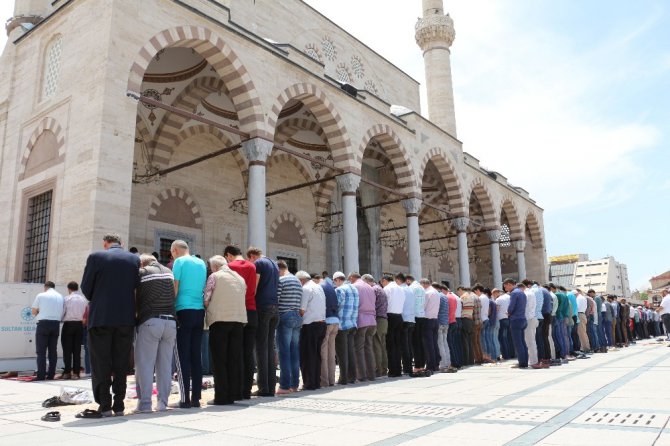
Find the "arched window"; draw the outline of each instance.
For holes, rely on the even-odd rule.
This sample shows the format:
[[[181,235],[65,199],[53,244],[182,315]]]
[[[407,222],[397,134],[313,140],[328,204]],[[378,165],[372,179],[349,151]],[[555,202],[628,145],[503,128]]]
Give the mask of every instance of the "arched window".
[[[60,69],[60,65],[62,42],[62,36],[59,35],[53,38],[46,48],[43,68],[42,87],[42,100],[50,98],[57,92]]]

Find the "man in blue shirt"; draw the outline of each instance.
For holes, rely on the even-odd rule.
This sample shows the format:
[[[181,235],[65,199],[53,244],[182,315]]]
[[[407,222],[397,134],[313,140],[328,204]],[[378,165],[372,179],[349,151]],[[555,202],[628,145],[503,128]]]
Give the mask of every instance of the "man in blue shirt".
[[[257,381],[258,389],[254,395],[259,396],[275,396],[276,374],[274,365],[275,357],[275,334],[279,319],[278,312],[278,299],[279,271],[276,263],[264,256],[261,249],[251,246],[247,251],[247,259],[255,264],[257,276],[256,304],[258,319],[258,325],[256,343],[256,351],[258,364]]]
[[[347,282],[344,274],[339,271],[333,274],[333,280],[336,287],[336,294],[338,299],[339,311],[338,309],[339,330],[336,336],[336,353],[340,370],[338,384],[344,385],[355,383],[357,374],[355,347],[355,336],[357,325],[359,302],[359,295],[358,291],[354,286]]]
[[[510,301],[508,309],[508,315],[513,342],[517,353],[518,363],[515,367],[524,368],[528,368],[528,351],[526,342],[524,336],[524,331],[527,325],[526,312],[526,304],[527,298],[525,292],[525,287],[521,282],[515,286],[514,280],[510,279],[506,279],[503,284],[504,289],[510,296]]]
[[[177,369],[180,388],[180,408],[200,407],[202,379],[201,345],[203,333],[205,309],[203,295],[207,277],[207,268],[203,260],[190,254],[188,244],[182,240],[175,240],[171,246],[171,253],[174,259],[173,270],[176,299],[176,311],[178,323],[177,334]]]

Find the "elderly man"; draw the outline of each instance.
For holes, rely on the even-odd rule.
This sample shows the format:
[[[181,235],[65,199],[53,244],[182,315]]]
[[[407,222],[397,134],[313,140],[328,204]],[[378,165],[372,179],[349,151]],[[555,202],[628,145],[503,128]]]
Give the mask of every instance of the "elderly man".
[[[171,246],[171,253],[174,259],[173,269],[177,317],[179,323],[177,331],[177,348],[178,356],[177,367],[180,390],[180,397],[179,408],[200,407],[202,379],[201,345],[203,333],[205,311],[203,301],[203,294],[207,277],[207,268],[203,260],[190,253],[188,244],[182,240],[175,240]]]
[[[356,379],[356,362],[355,347],[354,343],[357,324],[359,304],[359,295],[357,289],[351,284],[346,282],[344,273],[338,271],[333,274],[333,280],[336,287],[336,292],[338,299],[339,310],[338,315],[340,326],[336,339],[336,353],[340,370],[338,384],[345,385],[349,383],[355,383]]]
[[[137,327],[135,347],[135,374],[137,386],[138,401],[136,413],[152,412],[152,395],[155,370],[155,380],[158,393],[157,398],[157,411],[167,411],[169,397],[171,390],[172,368],[177,329],[176,321],[174,280],[172,271],[160,264],[154,256],[149,254],[141,254],[140,259],[141,267],[139,271],[140,281],[136,294],[137,306]]]
[[[61,332],[61,342],[63,353],[64,370],[61,379],[79,379],[81,368],[81,351],[83,335],[83,323],[88,307],[88,302],[84,296],[79,292],[79,286],[77,282],[72,281],[67,284],[68,295],[64,297],[63,314],[63,326]]]
[[[243,325],[248,322],[245,302],[246,286],[244,278],[230,268],[224,256],[216,255],[208,260],[213,274],[208,278],[204,294],[204,304],[206,308],[206,320],[210,333],[209,341],[211,354],[215,391],[214,399],[207,403],[211,405],[228,405],[243,399],[241,382],[244,371],[243,352]]]
[[[332,281],[322,280],[319,284],[323,289],[326,300],[326,333],[321,348],[321,370],[320,383],[322,387],[334,386],[335,382],[336,354],[335,349],[335,343],[339,327],[339,318],[338,314],[339,308],[337,294],[332,284]]]
[[[374,352],[376,371],[376,377],[386,376],[388,368],[388,361],[386,337],[388,332],[388,317],[387,313],[388,305],[388,298],[384,290],[379,284],[375,283],[374,277],[369,274],[364,274],[361,279],[366,283],[371,286],[375,294],[376,332],[374,338]]]
[[[388,355],[388,377],[400,377],[402,373],[401,361],[403,344],[403,322],[402,313],[404,304],[405,296],[404,292],[391,276],[388,275],[381,278],[381,284],[387,297],[388,332],[386,342],[386,347]]]
[[[46,379],[53,380],[55,374],[57,359],[57,345],[59,334],[60,322],[63,315],[64,300],[62,295],[55,290],[55,284],[48,280],[44,285],[44,292],[38,294],[33,302],[31,310],[33,316],[36,316],[37,326],[35,334],[35,338],[37,359],[37,375],[36,380],[41,381]],[[47,352],[48,350],[49,366],[47,372]]]
[[[349,280],[353,286],[357,289],[359,296],[359,308],[357,322],[357,330],[355,336],[355,347],[357,362],[357,377],[359,381],[374,381],[376,377],[376,369],[374,351],[374,339],[376,332],[376,296],[372,287],[361,279],[360,273],[352,272],[349,276]]]
[[[277,342],[280,367],[280,376],[279,389],[274,393],[278,395],[286,395],[298,390],[300,367],[300,334],[303,321],[301,311],[303,292],[302,284],[298,278],[289,272],[287,264],[281,260],[277,263],[279,272],[278,299],[279,322],[277,326]]]
[[[310,275],[304,271],[297,271],[296,276],[302,285],[302,293],[300,311],[302,318],[302,327],[300,333],[300,361],[303,383],[303,390],[316,390],[320,388],[321,355],[321,347],[326,331],[326,299],[325,294],[321,286],[311,280]]]
[[[94,252],[88,256],[81,283],[81,291],[90,302],[88,320],[88,338],[92,369],[92,384],[94,400],[100,405],[97,411],[84,411],[78,416],[89,418],[108,417],[113,413],[118,416],[123,415],[125,409],[126,381],[132,349],[136,310],[135,291],[139,284],[139,273],[140,261],[139,257],[124,250],[121,245],[121,237],[116,234],[108,234],[103,237],[103,251]],[[110,390],[110,385],[114,393],[113,402]]]

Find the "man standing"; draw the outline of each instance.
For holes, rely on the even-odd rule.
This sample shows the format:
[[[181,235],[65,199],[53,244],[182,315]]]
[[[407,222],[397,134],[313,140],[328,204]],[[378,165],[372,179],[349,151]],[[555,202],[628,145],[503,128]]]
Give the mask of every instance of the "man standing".
[[[470,289],[463,286],[459,286],[457,292],[460,296],[462,303],[462,310],[461,314],[462,320],[462,334],[463,356],[463,365],[473,365],[475,360],[474,355],[474,348],[473,344],[474,338],[474,313],[476,296],[472,293]]]
[[[286,262],[280,260],[277,264],[280,276],[278,290],[278,309],[279,319],[276,336],[280,369],[280,377],[279,388],[274,394],[279,395],[286,395],[298,391],[300,368],[300,340],[302,323],[301,306],[304,292],[302,283],[298,278],[289,272]]]
[[[425,310],[425,292],[421,285],[416,281],[414,277],[410,275],[406,275],[406,283],[409,288],[414,294],[415,310],[414,308],[415,322],[412,343],[414,362],[414,371],[423,370],[426,364],[426,353],[424,347]]]
[[[47,379],[52,380],[54,378],[57,361],[57,344],[59,333],[61,319],[63,315],[64,300],[61,294],[55,290],[55,284],[48,280],[44,285],[44,292],[38,294],[35,299],[32,305],[31,311],[37,322],[35,337],[37,360],[37,373],[36,380],[41,381]],[[49,364],[47,372],[47,351],[48,355]]]
[[[589,340],[590,349],[595,353],[599,348],[596,330],[597,322],[596,304],[594,299],[595,295],[595,291],[591,289],[587,291],[586,297],[587,301],[587,308],[586,312],[587,322],[587,336]]]
[[[339,308],[338,315],[340,327],[336,339],[336,353],[340,370],[338,384],[343,385],[355,383],[356,375],[355,336],[358,316],[359,302],[359,295],[357,289],[349,283],[345,282],[345,275],[339,271],[333,274],[333,280],[336,287]]]
[[[361,279],[371,286],[375,294],[376,332],[374,338],[374,352],[376,371],[376,377],[386,376],[388,369],[388,365],[387,344],[386,339],[388,331],[388,318],[387,314],[388,308],[388,298],[384,290],[379,284],[375,283],[373,275],[368,274],[364,274]]]
[[[275,357],[275,333],[278,322],[278,299],[277,295],[279,282],[279,271],[277,265],[271,260],[264,256],[260,248],[250,247],[247,251],[247,259],[255,264],[257,277],[256,298],[256,303],[258,318],[258,325],[256,341],[256,352],[258,363],[257,383],[258,388],[255,396],[274,396],[276,384]]]
[[[501,352],[503,359],[507,360],[512,358],[513,347],[511,342],[510,327],[510,323],[508,317],[508,310],[510,299],[510,295],[506,292],[495,299],[497,310],[497,318],[499,322],[499,330],[498,337],[501,349]]]
[[[425,292],[425,316],[423,340],[424,349],[426,360],[426,369],[431,372],[435,372],[439,371],[438,360],[440,353],[438,346],[438,332],[439,328],[438,317],[441,299],[438,292],[427,278],[423,278],[419,281]],[[446,338],[446,332],[444,337]]]
[[[462,366],[462,352],[461,345],[462,345],[460,329],[461,313],[461,301],[459,297],[446,287],[445,286],[446,295],[448,300],[449,316],[448,344],[451,362],[451,367],[456,370]]]
[[[587,333],[587,320],[586,313],[588,306],[588,302],[586,298],[578,288],[575,293],[579,323],[577,328],[578,332],[579,341],[581,346],[581,351],[585,353],[590,350],[590,346],[589,339]]]
[[[402,312],[403,322],[402,351],[402,362],[403,372],[412,377],[415,376],[413,368],[413,358],[415,357],[413,349],[413,337],[415,329],[415,312],[416,308],[415,301],[415,295],[406,282],[405,276],[401,273],[396,273],[395,280],[405,294],[405,298]]]
[[[447,372],[452,370],[451,363],[451,358],[449,338],[449,301],[445,293],[446,289],[442,286],[433,284],[433,288],[438,289],[439,293],[440,303],[438,311],[438,335],[437,339],[440,358],[439,369],[442,372]]]
[[[334,386],[335,382],[336,354],[335,349],[336,338],[339,328],[339,319],[338,315],[339,309],[337,294],[331,283],[323,279],[319,284],[323,289],[326,301],[326,333],[321,348],[321,372],[320,383],[322,387]]]
[[[61,342],[63,353],[64,370],[61,379],[79,379],[81,370],[81,350],[84,330],[83,321],[88,306],[88,302],[84,296],[79,292],[79,286],[76,282],[72,281],[67,284],[68,295],[64,299],[63,325],[61,333]]]
[[[384,291],[388,299],[387,304],[388,328],[388,333],[385,347],[388,352],[388,377],[400,377],[402,373],[401,361],[403,345],[403,325],[402,312],[405,298],[405,294],[398,284],[394,281],[393,277],[387,275],[380,280]]]
[[[300,333],[300,363],[304,390],[316,390],[320,388],[321,355],[321,347],[326,331],[326,300],[323,288],[312,281],[310,275],[304,271],[297,271],[296,276],[302,285],[302,294],[300,310],[302,318],[302,327]]]
[[[544,368],[544,366],[538,364],[538,351],[536,341],[536,330],[538,325],[537,312],[537,299],[535,294],[531,287],[532,282],[526,278],[523,282],[524,290],[526,297],[526,313],[527,325],[524,332],[524,337],[528,352],[529,364],[532,368],[537,369]]]
[[[152,411],[152,395],[155,370],[155,380],[158,393],[157,410],[162,411],[167,410],[171,387],[173,358],[177,332],[175,305],[175,294],[172,271],[160,264],[154,256],[147,254],[141,254],[140,259],[141,267],[139,271],[140,281],[136,294],[137,306],[137,327],[135,347],[135,366],[138,400],[136,412],[143,413]]]
[[[374,381],[376,376],[376,368],[374,352],[374,339],[376,332],[376,296],[372,287],[361,279],[360,273],[352,272],[349,276],[349,281],[357,289],[359,296],[359,306],[357,322],[357,329],[355,337],[355,345],[357,365],[357,377],[359,381]]]
[[[243,257],[240,248],[236,246],[230,245],[224,248],[224,257],[228,263],[228,267],[240,275],[244,280],[246,285],[245,300],[245,305],[247,317],[247,322],[243,328],[243,352],[244,372],[242,380],[242,394],[244,399],[250,399],[253,382],[253,377],[255,370],[255,358],[254,353],[258,321],[256,306],[256,268],[254,264]]]
[[[482,338],[488,316],[488,301],[487,297],[484,293],[484,287],[480,284],[476,284],[472,289],[473,299],[473,341],[472,343],[474,360],[475,364],[482,364],[484,361],[484,350],[482,346]],[[485,311],[482,303],[482,299],[486,299],[486,304]]]
[[[527,296],[525,292],[525,285],[519,282],[515,287],[513,279],[506,279],[503,285],[504,291],[510,295],[510,302],[508,308],[508,315],[513,342],[517,353],[518,363],[517,368],[528,368],[528,349],[524,335],[528,324],[527,313],[526,309],[527,305]]]
[[[90,302],[88,320],[88,334],[92,371],[92,388],[95,402],[99,404],[96,416],[111,416],[112,412],[118,416],[123,415],[125,409],[126,379],[129,368],[135,322],[135,291],[139,284],[140,258],[122,249],[120,236],[116,234],[108,234],[103,237],[103,251],[94,252],[88,256],[81,283],[81,290]],[[110,391],[110,385],[114,394],[113,401]]]
[[[659,306],[656,310],[661,316],[661,319],[665,329],[666,336],[666,340],[670,342],[670,294],[667,289],[664,289],[661,294],[662,294],[662,300]]]

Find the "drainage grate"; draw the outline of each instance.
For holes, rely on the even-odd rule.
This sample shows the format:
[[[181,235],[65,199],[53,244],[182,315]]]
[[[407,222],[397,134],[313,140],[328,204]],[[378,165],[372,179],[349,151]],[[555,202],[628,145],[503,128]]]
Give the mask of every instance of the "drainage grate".
[[[668,415],[657,414],[653,413],[629,412],[603,411],[601,412],[588,412],[575,419],[572,423],[585,424],[590,424],[614,426],[639,427],[658,428],[662,428],[668,419]]]
[[[560,410],[554,409],[517,408],[497,408],[482,413],[472,418],[479,419],[503,421],[546,422],[561,412]]]
[[[281,400],[258,404],[257,407],[274,408],[284,408],[297,410],[335,412],[354,414],[391,415],[438,418],[450,418],[466,410],[466,407],[405,404],[367,403],[363,402],[332,401],[320,399],[298,398],[286,398]]]

